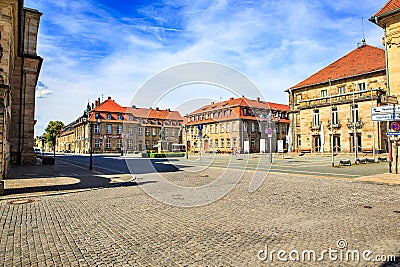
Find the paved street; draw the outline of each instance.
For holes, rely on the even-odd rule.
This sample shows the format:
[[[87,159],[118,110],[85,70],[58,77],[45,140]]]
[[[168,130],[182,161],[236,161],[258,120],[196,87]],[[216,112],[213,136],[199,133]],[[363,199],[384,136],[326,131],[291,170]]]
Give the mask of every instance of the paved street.
[[[254,192],[249,192],[249,185],[254,177],[254,170],[245,171],[238,182],[224,181],[233,185],[233,189],[220,199],[207,205],[184,208],[162,203],[146,193],[146,186],[156,184],[146,170],[146,161],[142,159],[132,159],[131,171],[137,169],[134,183],[122,158],[111,157],[107,159],[95,158],[95,172],[88,171],[84,156],[79,160],[75,157],[59,157],[56,166],[37,166],[25,171],[25,175],[15,171],[10,183],[20,175],[23,179],[32,181],[31,190],[37,191],[35,195],[30,195],[22,189],[14,189],[0,199],[0,261],[5,266],[193,266],[400,266],[400,187],[393,185],[359,182],[351,176],[341,180],[303,174],[270,172],[260,187]],[[211,167],[201,168],[196,164],[189,164],[183,159],[171,159],[172,166],[165,160],[153,160],[154,166],[167,181],[183,186],[199,187],[217,180],[225,169]],[[283,258],[287,259],[289,251],[315,251],[322,262],[295,259],[295,254],[291,254],[293,259],[288,262],[278,261],[277,251],[270,256],[271,251],[283,250],[288,252]],[[337,250],[336,256],[351,251],[371,251],[367,258],[372,260],[331,259],[323,250]],[[390,255],[397,255],[396,263],[374,261],[377,256],[385,256],[387,260]],[[191,203],[184,195],[172,195],[180,201]],[[158,196],[174,194],[159,188]],[[47,181],[47,187],[37,188],[38,181]],[[232,175],[244,172],[239,168],[233,168]],[[372,163],[363,167],[378,166],[385,163]]]

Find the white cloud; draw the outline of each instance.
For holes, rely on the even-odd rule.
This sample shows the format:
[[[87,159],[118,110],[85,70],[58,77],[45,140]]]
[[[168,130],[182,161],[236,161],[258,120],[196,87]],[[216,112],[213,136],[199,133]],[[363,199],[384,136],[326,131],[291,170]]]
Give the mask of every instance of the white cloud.
[[[318,1],[312,0],[294,1],[284,0],[262,1],[179,1],[179,5],[174,1],[166,1],[141,6],[134,15],[126,13],[117,18],[114,11],[106,10],[95,1],[73,0],[68,1],[26,0],[25,6],[36,8],[43,12],[38,45],[39,53],[44,59],[40,80],[54,91],[52,95],[47,94],[46,105],[41,101],[37,101],[37,119],[47,122],[51,119],[59,119],[69,123],[86,108],[87,100],[109,95],[122,105],[128,105],[134,93],[148,78],[164,69],[181,63],[195,61],[211,61],[225,64],[239,70],[255,82],[268,100],[287,104],[286,89],[352,50],[362,38],[361,17],[365,17],[365,29],[368,43],[380,46],[381,30],[366,20],[385,3],[370,2],[361,4],[351,1]],[[183,91],[179,98],[163,101],[177,107],[180,103],[173,104],[174,100],[180,101],[184,98],[190,100],[192,93]],[[41,131],[40,122],[36,130]],[[66,99],[74,99],[66,104]],[[220,96],[208,96],[215,99]]]

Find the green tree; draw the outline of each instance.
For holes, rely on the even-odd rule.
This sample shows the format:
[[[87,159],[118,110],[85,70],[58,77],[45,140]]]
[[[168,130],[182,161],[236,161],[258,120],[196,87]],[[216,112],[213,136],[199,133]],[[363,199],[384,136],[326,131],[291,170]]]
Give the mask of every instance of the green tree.
[[[64,127],[64,126],[63,122],[59,121],[50,121],[46,128],[45,129],[47,142],[53,147],[54,157],[55,155],[56,138]]]

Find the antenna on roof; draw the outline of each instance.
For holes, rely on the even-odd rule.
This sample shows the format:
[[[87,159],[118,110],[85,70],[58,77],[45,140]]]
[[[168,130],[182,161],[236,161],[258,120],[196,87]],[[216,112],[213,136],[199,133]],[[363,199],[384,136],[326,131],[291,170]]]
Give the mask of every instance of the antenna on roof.
[[[365,35],[364,24],[364,19],[362,16],[362,38],[361,43],[362,47],[364,45],[366,45]]]

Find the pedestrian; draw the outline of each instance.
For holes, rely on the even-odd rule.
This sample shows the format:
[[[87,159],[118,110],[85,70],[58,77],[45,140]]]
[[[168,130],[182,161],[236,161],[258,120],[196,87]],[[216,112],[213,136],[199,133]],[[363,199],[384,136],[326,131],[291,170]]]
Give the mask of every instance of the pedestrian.
[[[237,156],[239,160],[240,158],[240,145],[237,149]]]

